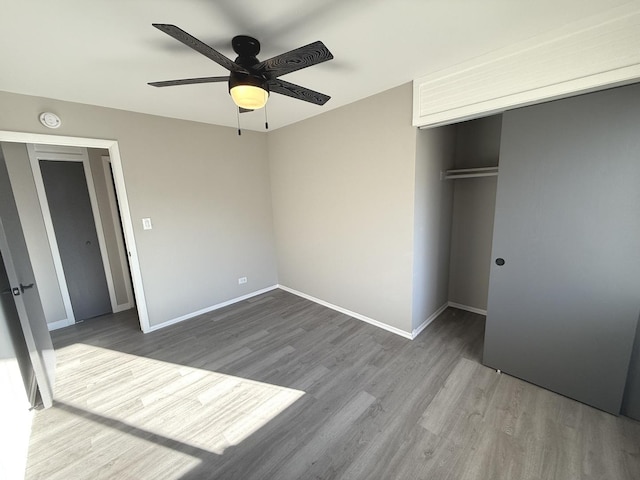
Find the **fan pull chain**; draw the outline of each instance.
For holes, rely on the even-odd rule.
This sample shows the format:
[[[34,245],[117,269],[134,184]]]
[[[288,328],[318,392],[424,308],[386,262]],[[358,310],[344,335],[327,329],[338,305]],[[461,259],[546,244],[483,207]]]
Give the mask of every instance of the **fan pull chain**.
[[[238,107],[236,111],[237,115],[237,119],[238,135],[241,136],[240,121],[240,108]]]
[[[269,129],[268,120],[267,112],[267,108],[266,103],[264,107],[265,119],[265,129],[267,130]]]

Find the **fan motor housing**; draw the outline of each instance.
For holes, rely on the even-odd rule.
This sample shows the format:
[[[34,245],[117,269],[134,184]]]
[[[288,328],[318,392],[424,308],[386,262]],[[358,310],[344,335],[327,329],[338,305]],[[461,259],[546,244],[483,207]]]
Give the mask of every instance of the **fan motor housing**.
[[[259,54],[261,46],[259,41],[252,37],[245,35],[239,35],[232,38],[232,47],[233,49],[239,57],[255,57]]]

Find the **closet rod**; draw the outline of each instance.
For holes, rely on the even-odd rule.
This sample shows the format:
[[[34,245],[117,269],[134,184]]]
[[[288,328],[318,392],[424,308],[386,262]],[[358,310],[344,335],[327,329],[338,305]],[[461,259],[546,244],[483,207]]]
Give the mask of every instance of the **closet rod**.
[[[479,177],[498,176],[498,167],[496,166],[494,167],[490,167],[470,168],[462,169],[448,170],[444,172],[443,179],[450,180],[448,179],[471,178]]]

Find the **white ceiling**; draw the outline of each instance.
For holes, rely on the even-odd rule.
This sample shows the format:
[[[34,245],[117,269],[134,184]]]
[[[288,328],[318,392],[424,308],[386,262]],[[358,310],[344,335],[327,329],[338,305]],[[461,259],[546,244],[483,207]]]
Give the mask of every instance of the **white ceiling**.
[[[272,129],[293,123],[411,81],[415,78],[431,73],[629,2],[623,0],[227,0],[3,0],[0,12],[0,90],[65,100],[228,126],[236,126],[236,112],[225,83],[154,88],[145,83],[153,81],[228,74],[223,68],[151,26],[152,23],[173,23],[233,59],[230,39],[238,33],[256,37],[263,44],[259,59],[263,60],[317,40],[323,41],[336,59],[281,77],[285,80],[331,95],[331,99],[323,108],[273,93],[268,104],[269,125]],[[241,115],[242,128],[264,130],[264,113],[258,111]]]

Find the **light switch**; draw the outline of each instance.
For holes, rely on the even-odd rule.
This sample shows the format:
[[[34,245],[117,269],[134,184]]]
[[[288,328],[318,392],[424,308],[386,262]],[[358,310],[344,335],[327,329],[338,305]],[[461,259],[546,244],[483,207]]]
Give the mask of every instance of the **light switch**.
[[[152,225],[151,220],[150,218],[144,218],[142,219],[143,229],[146,230],[150,230],[152,229]]]

